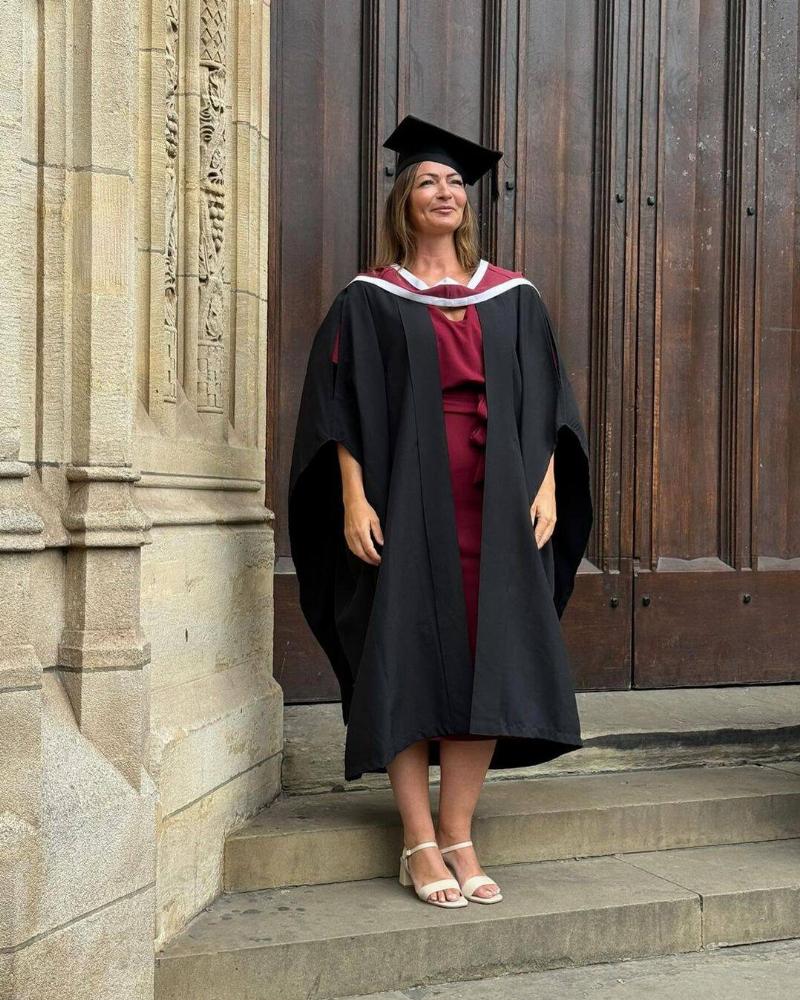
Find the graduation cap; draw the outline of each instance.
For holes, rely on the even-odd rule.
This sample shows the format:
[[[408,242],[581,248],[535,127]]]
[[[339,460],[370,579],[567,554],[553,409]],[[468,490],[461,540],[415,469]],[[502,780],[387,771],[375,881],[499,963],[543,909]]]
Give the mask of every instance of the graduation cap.
[[[497,163],[503,156],[502,151],[493,150],[412,115],[407,115],[382,145],[399,153],[395,171],[399,173],[408,165],[428,160],[445,163],[458,170],[466,184],[473,184],[491,168],[492,174],[492,199],[496,200],[499,194],[497,175]]]

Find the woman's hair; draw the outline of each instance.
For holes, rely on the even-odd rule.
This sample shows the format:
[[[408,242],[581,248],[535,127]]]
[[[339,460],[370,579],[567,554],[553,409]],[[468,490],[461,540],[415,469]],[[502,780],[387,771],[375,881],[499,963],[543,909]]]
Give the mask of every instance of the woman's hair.
[[[381,269],[395,263],[404,266],[416,257],[416,236],[408,218],[407,206],[420,164],[416,163],[408,166],[399,173],[385,202],[383,222],[379,236],[378,249],[370,268]],[[468,273],[473,272],[481,260],[477,217],[467,197],[464,207],[462,222],[453,234],[456,253],[460,266]]]

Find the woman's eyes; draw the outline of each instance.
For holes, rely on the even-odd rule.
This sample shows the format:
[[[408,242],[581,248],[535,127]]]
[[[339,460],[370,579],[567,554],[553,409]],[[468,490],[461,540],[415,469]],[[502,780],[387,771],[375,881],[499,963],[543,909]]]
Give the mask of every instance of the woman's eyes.
[[[463,182],[459,179],[453,177],[453,183],[463,187]],[[432,179],[426,179],[422,181],[421,186],[429,183],[433,183]]]

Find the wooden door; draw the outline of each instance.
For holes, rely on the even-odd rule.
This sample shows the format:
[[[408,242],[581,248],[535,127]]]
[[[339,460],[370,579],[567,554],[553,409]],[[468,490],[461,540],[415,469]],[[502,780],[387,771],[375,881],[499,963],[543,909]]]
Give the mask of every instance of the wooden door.
[[[273,5],[271,74],[270,435],[267,475],[276,522],[276,606],[275,673],[289,701],[331,700],[339,696],[334,677],[299,612],[286,530],[285,496],[299,395],[311,338],[337,291],[369,261],[395,160],[381,142],[405,114],[414,113],[504,150],[498,203],[489,199],[488,181],[469,192],[480,213],[484,257],[527,274],[548,304],[591,439],[594,529],[563,623],[580,690],[790,679],[798,668],[788,660],[788,611],[797,594],[798,531],[791,504],[798,477],[790,430],[797,424],[798,333],[797,240],[797,13],[790,0],[729,3],[670,0],[583,3],[570,0],[485,0],[484,4],[297,0]]]
[[[794,643],[794,619],[800,609],[800,527],[797,504],[800,469],[797,392],[800,375],[800,316],[798,144],[798,8],[794,0],[718,4],[647,0],[640,6],[637,32],[642,39],[642,128],[637,176],[628,193],[637,200],[639,244],[635,267],[636,395],[634,482],[634,686],[655,687],[786,681],[800,678]]]

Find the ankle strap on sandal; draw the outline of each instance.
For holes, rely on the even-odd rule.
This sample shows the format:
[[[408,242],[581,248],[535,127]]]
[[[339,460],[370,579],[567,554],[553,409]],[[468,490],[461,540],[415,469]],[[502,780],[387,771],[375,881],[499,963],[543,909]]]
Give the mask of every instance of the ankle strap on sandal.
[[[430,841],[421,843],[411,848],[404,847],[403,850],[404,855],[407,856],[423,848],[430,847],[438,847],[437,843],[434,841]]]
[[[444,848],[440,848],[440,853],[444,854],[450,851],[464,847],[472,846],[473,844],[472,840],[467,840]]]

